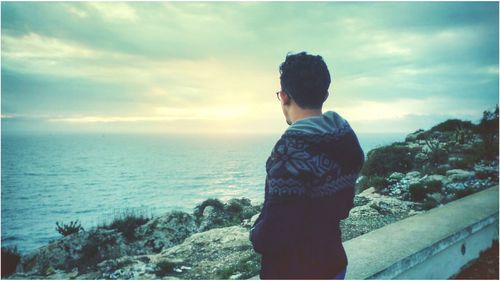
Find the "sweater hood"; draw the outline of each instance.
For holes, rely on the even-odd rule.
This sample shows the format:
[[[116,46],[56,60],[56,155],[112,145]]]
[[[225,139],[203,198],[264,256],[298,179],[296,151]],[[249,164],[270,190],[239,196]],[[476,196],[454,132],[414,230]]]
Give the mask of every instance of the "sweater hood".
[[[309,134],[322,134],[335,133],[349,126],[348,122],[337,113],[333,111],[328,111],[319,116],[313,116],[304,118],[297,121],[288,127],[287,132],[293,132]]]

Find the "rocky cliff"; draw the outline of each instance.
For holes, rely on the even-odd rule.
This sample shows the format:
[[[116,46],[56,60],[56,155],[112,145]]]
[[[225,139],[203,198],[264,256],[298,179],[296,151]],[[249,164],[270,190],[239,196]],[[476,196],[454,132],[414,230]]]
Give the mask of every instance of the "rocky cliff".
[[[15,273],[9,279],[246,279],[258,274],[261,259],[253,250],[249,238],[249,229],[259,214],[261,206],[252,205],[249,199],[241,198],[223,203],[215,199],[210,199],[195,207],[193,213],[171,212],[136,223],[128,222],[97,227],[87,231],[81,230],[52,242],[28,255],[22,256]],[[496,151],[484,138],[489,136],[469,122],[449,120],[427,131],[419,130],[407,136],[404,142],[399,142],[370,151],[361,175],[357,182],[357,194],[355,198],[355,205],[347,219],[341,222],[342,240],[346,241],[383,226],[441,205],[498,183],[498,125],[492,136]]]

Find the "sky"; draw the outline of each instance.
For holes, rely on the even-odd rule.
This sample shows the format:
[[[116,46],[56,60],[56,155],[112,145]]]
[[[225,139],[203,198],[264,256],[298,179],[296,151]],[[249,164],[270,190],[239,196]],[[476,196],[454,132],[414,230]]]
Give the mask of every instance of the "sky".
[[[276,93],[280,88],[278,67],[288,53],[304,51],[321,55],[327,64],[331,74],[330,96],[323,106],[323,111],[335,111],[345,118],[358,133],[413,132],[420,128],[425,129],[451,118],[456,118],[478,122],[484,110],[492,110],[499,101],[499,35],[498,2],[1,2],[1,122],[3,134],[15,132],[190,133],[280,133],[287,128]]]

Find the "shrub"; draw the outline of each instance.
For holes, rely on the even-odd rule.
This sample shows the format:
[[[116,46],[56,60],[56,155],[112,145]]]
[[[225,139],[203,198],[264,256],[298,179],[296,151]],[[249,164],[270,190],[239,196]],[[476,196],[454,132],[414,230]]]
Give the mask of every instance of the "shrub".
[[[494,112],[486,111],[483,112],[483,116],[478,126],[476,131],[480,134],[482,140],[483,146],[482,155],[482,159],[493,159],[498,156],[499,151],[498,148],[498,144],[499,112],[499,108],[497,104]]]
[[[408,147],[402,146],[395,142],[394,144],[374,149],[369,152],[367,156],[367,159],[360,173],[366,176],[378,176],[385,177],[394,172],[400,172],[405,173],[411,170],[413,165],[414,156]]]
[[[425,140],[425,141],[430,150],[431,151],[427,153],[429,162],[434,166],[438,164],[446,162],[448,159],[448,153],[445,149],[441,148],[439,140],[433,138],[429,138]]]
[[[369,185],[374,187],[375,189],[376,190],[380,192],[383,189],[387,187],[388,183],[387,179],[384,177],[374,176],[369,178],[368,183]]]
[[[426,190],[430,193],[437,192],[441,192],[442,190],[442,182],[438,180],[431,180],[433,181],[429,181],[424,185],[426,186]]]
[[[226,211],[230,213],[231,214],[237,215],[239,216],[243,210],[243,208],[240,203],[235,201],[231,201],[226,208]]]
[[[379,192],[386,187],[387,187],[388,183],[387,179],[385,177],[377,176],[365,176],[361,182],[359,183],[360,189],[360,190],[364,190],[371,187],[374,187],[377,192]]]
[[[128,242],[134,241],[135,237],[135,231],[137,227],[143,225],[149,221],[148,217],[142,213],[140,213],[131,209],[127,209],[116,215],[113,221],[108,225],[101,226],[102,228],[107,229],[115,229],[122,233],[122,234]]]
[[[461,189],[456,191],[455,194],[457,198],[457,199],[462,198],[466,196],[470,195],[476,192],[477,191],[473,188],[468,187],[468,188]]]
[[[425,201],[423,206],[425,210],[429,210],[439,205],[439,203],[437,201],[433,200],[425,200]]]
[[[475,173],[475,177],[478,179],[490,179],[494,181],[498,180],[498,176],[497,172],[488,170],[484,171],[480,170],[482,171],[478,171]]]
[[[440,165],[434,168],[433,167],[432,173],[424,173],[427,174],[431,174],[446,175],[446,172],[451,169],[451,166],[447,164],[443,164],[445,165]]]
[[[450,165],[454,168],[463,169],[467,169],[472,168],[475,161],[470,161],[473,159],[471,158],[462,158],[464,159],[453,160],[455,161],[450,161]]]
[[[246,198],[242,198],[238,199],[234,198],[228,201],[225,205],[225,211],[228,216],[237,223],[241,223],[241,221],[245,219],[249,219],[253,216],[259,212],[256,207],[252,206],[250,199]]]
[[[109,248],[117,245],[115,236],[108,236],[105,234],[100,233],[96,230],[93,230],[89,235],[86,243],[82,247],[81,253],[81,258],[73,265],[78,267],[79,272],[87,272],[91,269],[95,268],[97,264],[105,260],[117,258],[120,253],[116,252],[108,251]]]
[[[1,277],[3,278],[9,276],[15,272],[18,264],[20,260],[21,256],[17,249],[17,247],[2,247],[1,250]]]
[[[166,259],[161,259],[156,265],[156,274],[162,276],[167,274],[173,272],[174,269],[176,265],[176,262]]]
[[[454,132],[458,129],[463,129],[461,130],[468,129],[472,129],[476,126],[469,121],[464,121],[457,119],[449,119],[433,127],[429,130],[430,133],[438,131],[443,132]]]
[[[211,198],[204,201],[200,204],[196,206],[193,214],[198,221],[203,215],[203,213],[206,207],[211,206],[216,210],[223,211],[224,211],[224,205],[220,200],[212,198]]]
[[[260,266],[260,256],[252,252],[250,255],[238,261],[236,264],[228,266],[223,267],[217,271],[217,279],[226,280],[230,278],[233,275],[238,273],[242,275],[237,278],[240,279],[249,279],[254,276],[259,274]]]
[[[61,235],[66,236],[76,233],[77,233],[81,230],[82,231],[84,231],[84,229],[78,221],[77,219],[76,221],[72,221],[68,224],[65,224],[61,222],[61,225],[59,225],[59,222],[56,222],[56,228],[55,228]]]
[[[415,201],[420,202],[424,201],[426,199],[426,195],[429,193],[441,192],[443,186],[441,181],[437,180],[434,180],[423,183],[420,182],[416,183],[410,184],[409,189],[411,200]]]
[[[421,202],[425,199],[427,192],[426,188],[425,188],[424,184],[420,183],[412,183],[414,184],[410,184],[409,189],[410,195],[412,200],[414,201]]]
[[[459,144],[463,144],[470,141],[472,138],[473,137],[472,130],[471,128],[463,128],[462,125],[459,125],[455,132],[454,131],[455,142]]]

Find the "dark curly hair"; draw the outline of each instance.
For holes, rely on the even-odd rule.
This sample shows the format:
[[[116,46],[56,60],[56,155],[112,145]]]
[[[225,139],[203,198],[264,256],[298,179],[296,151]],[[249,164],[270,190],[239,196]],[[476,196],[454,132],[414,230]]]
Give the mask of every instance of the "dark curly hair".
[[[326,64],[321,56],[308,54],[304,51],[296,54],[292,54],[288,53],[285,60],[279,67],[281,88],[302,108],[309,109],[316,109],[321,107],[327,96],[328,90],[331,80],[329,72]]]

